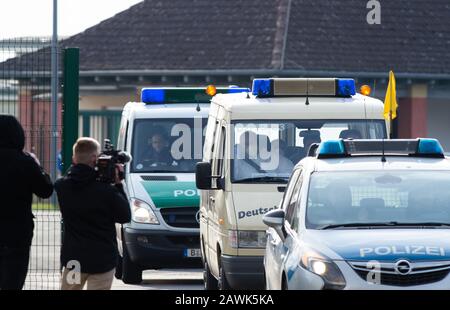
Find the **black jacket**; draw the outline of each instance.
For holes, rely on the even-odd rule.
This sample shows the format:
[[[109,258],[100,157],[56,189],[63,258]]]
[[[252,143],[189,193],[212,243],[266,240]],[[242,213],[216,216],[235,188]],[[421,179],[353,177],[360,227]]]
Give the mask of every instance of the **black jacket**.
[[[33,193],[42,198],[48,198],[53,193],[53,186],[49,177],[35,161],[32,157],[23,152],[24,145],[25,141],[23,129],[17,120],[13,116],[0,115],[0,228],[0,245],[5,245],[11,247],[26,247],[31,245],[34,227],[32,209],[32,195]]]
[[[116,267],[118,253],[116,236],[115,223],[128,223],[131,218],[130,208],[121,184],[115,186],[97,181],[95,170],[87,165],[78,164],[71,167],[66,176],[56,181],[55,188],[57,193],[64,224],[64,234],[61,255],[61,260],[64,267],[70,260],[77,260],[81,266],[81,272],[90,274],[107,272]]]

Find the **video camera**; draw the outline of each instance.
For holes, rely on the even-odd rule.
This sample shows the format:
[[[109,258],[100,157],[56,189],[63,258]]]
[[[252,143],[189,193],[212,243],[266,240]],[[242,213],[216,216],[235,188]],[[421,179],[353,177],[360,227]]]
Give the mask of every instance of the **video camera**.
[[[119,150],[115,150],[113,145],[109,139],[104,139],[104,144],[103,149],[100,154],[98,158],[96,166],[97,176],[98,181],[111,184],[115,182],[116,168],[116,164],[123,164],[127,163],[131,161],[131,155],[125,152]],[[120,173],[119,177],[121,180],[124,179],[124,174]]]

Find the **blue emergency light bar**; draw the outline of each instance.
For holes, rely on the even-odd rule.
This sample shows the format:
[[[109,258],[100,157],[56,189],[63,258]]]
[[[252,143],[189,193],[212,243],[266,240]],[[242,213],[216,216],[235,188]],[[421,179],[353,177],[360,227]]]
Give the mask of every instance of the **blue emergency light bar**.
[[[206,93],[205,90],[207,88],[193,87],[176,87],[172,88],[146,88],[142,89],[141,94],[141,101],[147,104],[155,104],[178,103],[210,103],[212,95]],[[233,86],[231,87],[219,87],[215,88],[216,93],[233,93],[250,92],[250,89]]]
[[[355,80],[351,79],[327,78],[271,78],[267,79],[254,79],[252,90],[252,94],[260,98],[265,98],[281,96],[308,96],[312,97],[316,96],[333,97],[350,97],[356,94]]]
[[[372,156],[381,155],[406,156],[423,157],[444,158],[444,151],[438,140],[434,139],[403,139],[381,140],[345,140],[341,139],[337,140],[329,140],[321,143],[318,148],[317,153],[317,158],[337,158],[355,156]]]

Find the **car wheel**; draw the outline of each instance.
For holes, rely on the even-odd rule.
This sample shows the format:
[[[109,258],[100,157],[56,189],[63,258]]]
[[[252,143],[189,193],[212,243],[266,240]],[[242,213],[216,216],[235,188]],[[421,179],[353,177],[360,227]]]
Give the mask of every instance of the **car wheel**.
[[[126,246],[124,246],[123,249],[122,270],[122,281],[126,284],[140,284],[142,281],[142,270],[139,266],[132,262],[127,251]]]
[[[231,286],[229,284],[227,279],[223,268],[221,264],[219,270],[218,288],[220,290],[230,290],[231,288]]]
[[[123,258],[119,255],[118,254],[118,259],[115,272],[115,278],[120,280],[122,279],[123,271]]]
[[[281,289],[284,290],[288,290],[288,285],[287,281],[285,277],[283,277],[282,284],[282,285]]]
[[[218,286],[218,282],[217,280],[212,274],[209,268],[209,266],[206,261],[204,264],[203,276],[204,282],[204,289],[207,290],[217,290]]]
[[[266,274],[265,271],[263,276],[264,278],[264,290],[270,290],[268,286],[268,283]]]

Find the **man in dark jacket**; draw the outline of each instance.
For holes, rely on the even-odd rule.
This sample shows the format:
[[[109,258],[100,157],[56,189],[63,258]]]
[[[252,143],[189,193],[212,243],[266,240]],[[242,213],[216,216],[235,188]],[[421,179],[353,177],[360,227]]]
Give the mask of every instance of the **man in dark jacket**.
[[[15,117],[7,115],[0,115],[0,195],[1,199],[0,208],[0,290],[10,289],[17,290],[22,289],[28,269],[30,247],[32,242],[34,227],[32,209],[32,197],[33,193],[42,198],[48,198],[53,193],[53,185],[48,175],[44,172],[35,156],[23,151],[25,143],[24,130]]]
[[[73,290],[82,289],[87,282],[87,289],[111,289],[116,264],[118,257],[115,223],[125,223],[130,221],[131,215],[127,199],[117,172],[115,185],[100,182],[96,180],[95,166],[100,150],[100,145],[96,140],[89,138],[80,138],[75,144],[73,150],[73,164],[66,176],[55,183],[55,189],[57,193],[64,224],[64,235],[61,253],[61,260],[64,267],[61,289],[66,290]]]

